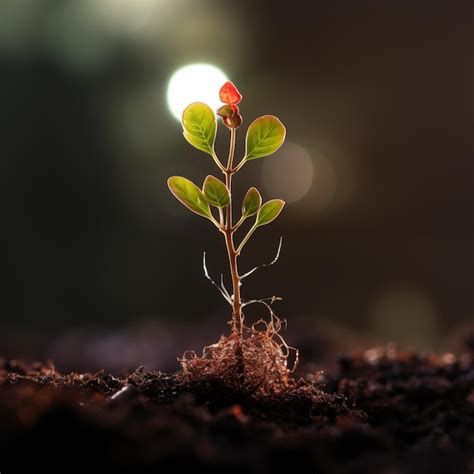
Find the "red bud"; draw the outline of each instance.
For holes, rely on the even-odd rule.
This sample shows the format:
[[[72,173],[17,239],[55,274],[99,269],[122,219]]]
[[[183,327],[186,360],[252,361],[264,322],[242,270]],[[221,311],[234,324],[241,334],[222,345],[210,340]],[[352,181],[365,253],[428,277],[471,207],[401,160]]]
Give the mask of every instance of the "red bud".
[[[237,104],[242,100],[242,96],[232,82],[228,81],[221,88],[219,92],[220,100],[224,103],[232,106]]]
[[[223,121],[225,125],[229,128],[237,129],[242,123],[242,117],[240,114],[236,114],[231,116],[223,117]]]
[[[234,113],[234,111],[232,107],[228,105],[222,105],[217,111],[217,115],[218,115],[223,118],[225,117],[232,116]]]

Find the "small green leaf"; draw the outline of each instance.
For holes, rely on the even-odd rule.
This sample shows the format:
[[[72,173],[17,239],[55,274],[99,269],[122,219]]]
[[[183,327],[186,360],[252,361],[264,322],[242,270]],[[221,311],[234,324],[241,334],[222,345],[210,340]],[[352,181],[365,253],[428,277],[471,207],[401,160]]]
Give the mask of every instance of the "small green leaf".
[[[255,187],[251,187],[247,192],[244,198],[242,208],[242,216],[246,218],[252,216],[257,213],[261,205],[262,201],[261,196],[259,192]]]
[[[267,202],[259,209],[256,220],[255,225],[257,227],[268,224],[278,217],[285,204],[284,200],[278,199],[274,199]]]
[[[267,156],[277,151],[282,145],[284,143],[286,131],[285,127],[277,117],[270,115],[266,115],[256,119],[248,128],[246,138],[246,148],[244,160],[246,161]]]
[[[189,105],[184,111],[182,117],[183,133],[186,140],[194,147],[212,156],[214,155],[214,145],[216,134],[216,118],[214,113],[208,105],[198,102],[196,102]]]
[[[203,192],[210,204],[216,207],[222,208],[227,206],[230,202],[230,197],[229,192],[225,184],[221,181],[213,176],[210,175],[206,177],[203,186]]]
[[[208,200],[199,188],[191,181],[183,177],[177,176],[173,176],[168,179],[168,186],[171,192],[181,203],[192,211],[201,216],[212,219],[212,216]]]

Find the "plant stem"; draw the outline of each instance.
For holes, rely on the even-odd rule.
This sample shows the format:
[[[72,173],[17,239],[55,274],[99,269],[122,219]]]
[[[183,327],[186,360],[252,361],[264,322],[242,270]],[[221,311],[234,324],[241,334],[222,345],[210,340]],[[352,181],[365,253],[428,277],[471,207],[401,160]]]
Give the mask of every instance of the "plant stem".
[[[240,254],[244,246],[249,239],[253,233],[257,228],[257,227],[255,224],[249,231],[242,241],[238,247],[238,248],[236,251],[237,255],[241,255]]]
[[[242,216],[241,216],[240,220],[234,225],[232,230],[233,230],[234,234],[235,233],[242,223],[245,221],[246,217]]]
[[[230,196],[230,200],[229,204],[226,208],[225,225],[223,230],[225,237],[233,288],[233,304],[232,327],[233,333],[242,336],[242,307],[240,293],[240,278],[238,272],[238,266],[237,262],[238,254],[235,249],[233,235],[234,237],[232,202],[232,175],[236,172],[232,169],[235,150],[236,138],[236,128],[230,128],[230,141],[229,154],[227,166],[224,172],[226,180],[226,185],[229,191]]]
[[[214,153],[211,155],[216,164],[223,173],[225,173],[225,169],[224,167],[215,153]]]

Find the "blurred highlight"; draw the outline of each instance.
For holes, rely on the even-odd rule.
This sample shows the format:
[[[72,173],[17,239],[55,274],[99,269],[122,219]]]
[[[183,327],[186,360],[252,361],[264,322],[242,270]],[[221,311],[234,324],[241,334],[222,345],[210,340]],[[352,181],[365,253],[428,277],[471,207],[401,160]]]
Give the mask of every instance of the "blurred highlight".
[[[293,143],[287,142],[275,155],[272,159],[265,160],[262,167],[263,184],[270,196],[279,196],[287,202],[290,203],[298,201],[304,197],[311,187],[313,180],[313,165],[310,154],[302,147]]]
[[[167,101],[169,109],[172,114],[177,120],[181,120],[181,116],[184,109],[192,102],[202,102],[208,105],[214,110],[218,108],[221,104],[218,94],[219,89],[228,79],[224,72],[215,66],[208,64],[191,64],[178,69],[171,77],[168,84],[167,93]]]

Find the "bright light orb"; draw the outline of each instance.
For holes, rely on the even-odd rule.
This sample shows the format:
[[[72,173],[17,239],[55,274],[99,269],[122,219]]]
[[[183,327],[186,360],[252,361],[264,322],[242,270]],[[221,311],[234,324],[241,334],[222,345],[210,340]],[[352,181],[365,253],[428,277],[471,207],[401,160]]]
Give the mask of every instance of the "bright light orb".
[[[228,79],[225,73],[215,66],[208,64],[192,64],[183,67],[174,72],[168,83],[167,94],[167,101],[169,109],[172,114],[177,120],[181,120],[182,113],[186,106],[193,102],[197,101],[206,103],[214,110],[218,108],[220,104],[219,95],[218,93],[220,88]]]

